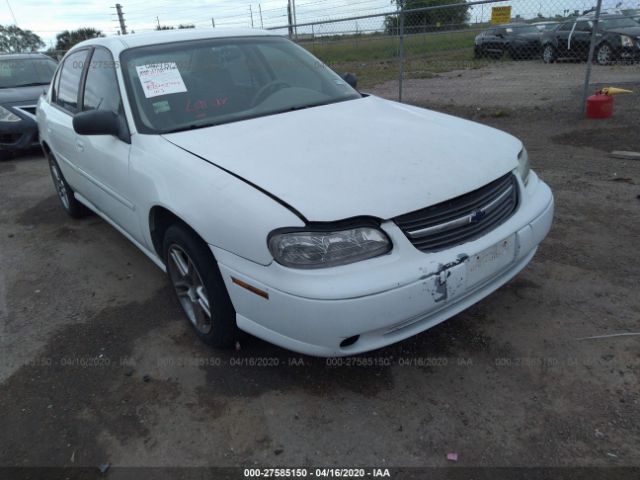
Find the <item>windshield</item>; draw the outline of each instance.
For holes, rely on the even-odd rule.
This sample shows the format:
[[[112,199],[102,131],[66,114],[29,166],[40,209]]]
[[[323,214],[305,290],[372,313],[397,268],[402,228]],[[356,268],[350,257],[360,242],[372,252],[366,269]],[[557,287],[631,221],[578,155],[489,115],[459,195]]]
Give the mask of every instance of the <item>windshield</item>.
[[[600,20],[600,28],[607,30],[620,28],[639,27],[640,24],[632,19],[627,17],[620,17],[622,18],[604,19]]]
[[[44,58],[26,58],[24,59],[0,59],[0,88],[5,88],[26,86],[33,85],[49,85],[57,64],[52,59]]]
[[[287,39],[276,37],[246,37],[202,40],[140,47],[123,52],[121,59],[127,87],[130,92],[132,110],[140,133],[164,133],[214,125],[359,98],[359,94],[340,77],[305,50]]]

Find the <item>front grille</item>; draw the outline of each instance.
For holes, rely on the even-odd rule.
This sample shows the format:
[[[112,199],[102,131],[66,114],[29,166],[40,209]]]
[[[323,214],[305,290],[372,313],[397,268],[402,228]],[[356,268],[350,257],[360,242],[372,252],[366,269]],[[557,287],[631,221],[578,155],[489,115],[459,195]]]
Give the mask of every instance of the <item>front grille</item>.
[[[0,143],[3,144],[13,144],[17,143],[20,139],[22,135],[20,134],[0,134]]]
[[[441,250],[473,240],[501,224],[515,212],[518,202],[518,184],[514,175],[510,173],[485,186],[456,198],[416,211],[397,217],[393,220],[417,249],[426,252],[431,252]]]

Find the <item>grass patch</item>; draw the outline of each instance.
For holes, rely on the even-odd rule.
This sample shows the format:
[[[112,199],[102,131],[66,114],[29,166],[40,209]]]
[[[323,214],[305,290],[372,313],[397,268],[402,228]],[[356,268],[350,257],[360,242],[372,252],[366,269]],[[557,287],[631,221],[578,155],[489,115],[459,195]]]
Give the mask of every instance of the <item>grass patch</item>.
[[[357,75],[361,86],[369,87],[385,81],[397,79],[399,74],[399,41],[398,37],[381,34],[360,35],[326,38],[318,38],[314,41],[301,42],[301,45],[339,73],[350,72]],[[432,78],[440,73],[461,69],[480,68],[489,62],[485,60],[477,60],[473,58],[474,39],[477,32],[464,30],[452,32],[416,34],[405,37],[404,45],[405,53],[405,78]]]

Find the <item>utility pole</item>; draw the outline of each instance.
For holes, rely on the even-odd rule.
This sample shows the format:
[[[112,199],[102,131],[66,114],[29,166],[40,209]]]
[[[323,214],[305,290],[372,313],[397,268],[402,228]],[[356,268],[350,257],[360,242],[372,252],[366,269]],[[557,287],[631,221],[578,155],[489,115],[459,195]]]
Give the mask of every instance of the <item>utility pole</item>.
[[[212,28],[215,28],[215,21],[213,17],[211,19],[212,24]]]
[[[261,8],[261,4],[259,4],[259,11],[260,19],[261,29],[264,29],[263,20],[262,12]]]
[[[296,11],[295,0],[291,0],[292,6],[292,10],[293,20],[294,26],[295,24],[294,31],[295,37],[297,38],[298,31],[297,30],[297,18]]]
[[[291,4],[291,0],[288,0],[287,10],[288,18],[288,24],[289,38],[293,38],[292,16]]]
[[[598,30],[598,26],[600,19],[602,7],[602,0],[597,0],[595,15],[593,23],[590,41],[589,51],[587,59],[587,64],[584,83],[582,102],[582,114],[586,114],[586,103],[588,96],[591,77],[592,63],[595,48],[596,38]]]
[[[254,28],[253,15],[252,11],[252,7],[253,6],[249,5],[251,21],[251,28]]]
[[[120,26],[121,33],[124,35],[128,34],[127,33],[124,17],[121,4],[117,3],[115,6]]]

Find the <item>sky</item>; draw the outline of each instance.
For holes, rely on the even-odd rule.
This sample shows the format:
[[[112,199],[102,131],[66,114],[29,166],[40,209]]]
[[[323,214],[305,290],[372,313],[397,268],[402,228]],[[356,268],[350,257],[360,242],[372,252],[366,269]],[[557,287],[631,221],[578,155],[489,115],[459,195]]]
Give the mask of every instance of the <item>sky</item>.
[[[287,25],[287,0],[263,0],[259,2],[248,0],[190,0],[186,3],[173,0],[85,0],[0,0],[0,24],[6,25],[16,23],[21,28],[31,30],[38,34],[49,47],[55,44],[55,37],[61,30],[91,27],[101,30],[107,35],[116,35],[119,28],[114,6],[117,1],[121,3],[128,31],[140,32],[153,30],[158,22],[162,25],[193,24],[198,28],[211,28],[211,18],[215,19],[216,26],[251,27],[251,10],[256,28]],[[390,0],[295,0],[298,23],[386,12],[396,9]],[[589,9],[595,4],[595,0],[512,0],[501,2],[497,5],[513,5],[513,15],[520,14],[527,18],[535,15],[539,11],[546,15],[562,13],[563,9]],[[368,30],[380,28],[382,19],[369,20],[318,27],[326,33],[348,29]],[[470,12],[472,21],[486,21],[490,16],[491,5],[474,7]],[[640,8],[640,0],[621,0],[626,8]],[[613,8],[619,0],[603,0],[605,8]],[[260,19],[260,8],[262,12],[262,23]]]
[[[93,27],[101,30],[108,35],[116,34],[119,28],[116,15],[115,3],[121,3],[128,30],[139,32],[153,30],[159,20],[161,25],[176,25],[180,23],[190,23],[199,28],[211,28],[211,18],[215,18],[216,26],[251,27],[250,4],[253,11],[254,27],[261,27],[259,5],[263,14],[263,23],[264,27],[284,25],[287,23],[287,0],[264,0],[260,2],[229,0],[191,0],[187,2],[178,2],[170,0],[114,0],[110,1],[96,0],[0,0],[0,24],[6,25],[15,23],[10,11],[15,15],[15,20],[20,28],[29,29],[40,35],[48,46],[50,42],[55,42],[55,34],[63,30],[84,27]],[[298,22],[317,20],[316,19],[358,15],[363,12],[370,13],[383,12],[393,9],[390,0],[296,0],[296,7]]]

